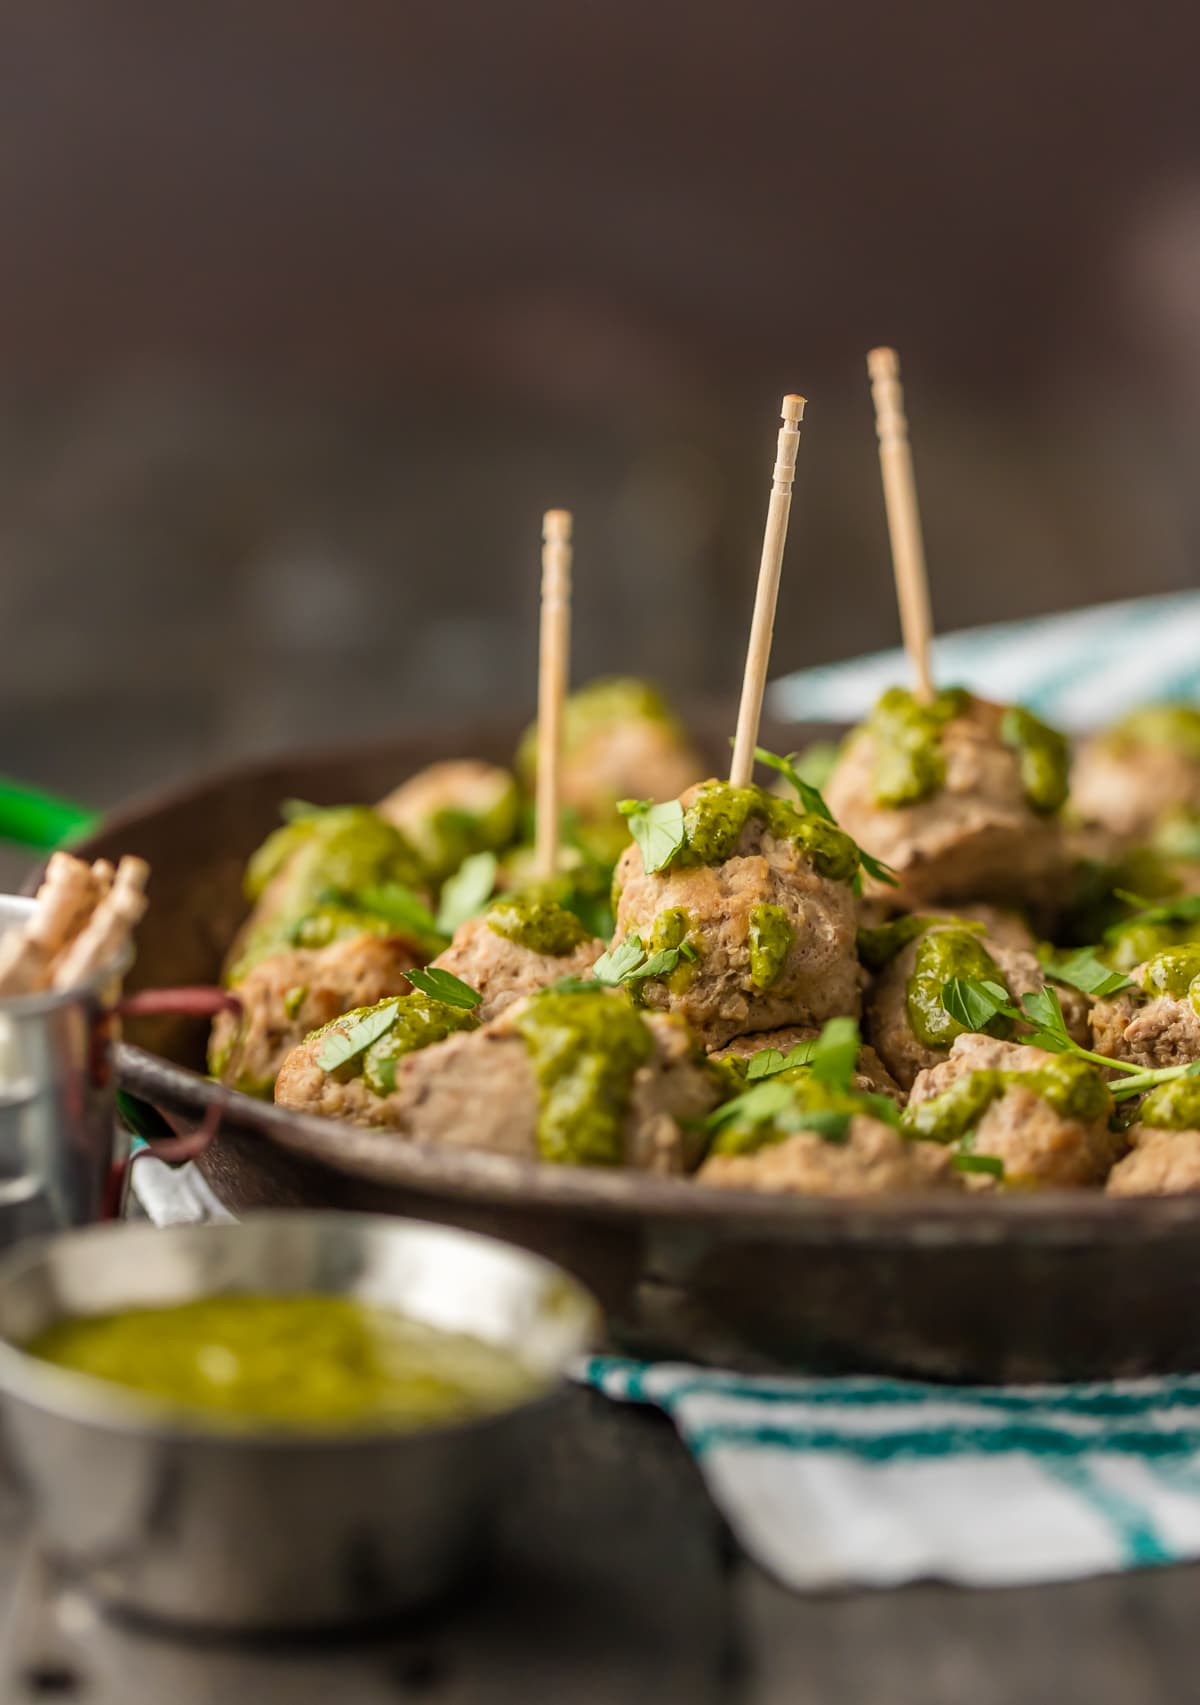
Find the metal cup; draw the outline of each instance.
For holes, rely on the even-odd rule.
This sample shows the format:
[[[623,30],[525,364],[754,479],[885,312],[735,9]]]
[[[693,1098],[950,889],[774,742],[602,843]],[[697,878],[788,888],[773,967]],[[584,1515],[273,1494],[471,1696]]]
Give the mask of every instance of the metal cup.
[[[118,1026],[116,1007],[131,953],[76,989],[0,999],[0,1248],[25,1236],[82,1225],[117,1216],[122,1211],[129,1156],[129,1138],[117,1131],[112,1053]],[[0,934],[25,922],[33,908],[33,900],[0,895]]]

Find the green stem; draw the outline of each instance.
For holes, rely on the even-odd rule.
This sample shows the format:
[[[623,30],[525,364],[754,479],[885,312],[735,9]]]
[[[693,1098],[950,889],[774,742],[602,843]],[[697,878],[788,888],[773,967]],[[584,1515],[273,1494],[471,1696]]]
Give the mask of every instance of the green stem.
[[[1135,1074],[1111,1088],[1114,1099],[1122,1100],[1127,1099],[1158,1083],[1169,1081],[1196,1073],[1195,1063],[1180,1066],[1147,1070],[1135,1070]]]

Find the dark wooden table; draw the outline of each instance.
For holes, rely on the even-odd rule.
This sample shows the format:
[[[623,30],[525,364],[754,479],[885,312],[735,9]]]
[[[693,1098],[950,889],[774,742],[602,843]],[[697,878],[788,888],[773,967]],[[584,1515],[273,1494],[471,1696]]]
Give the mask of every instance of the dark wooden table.
[[[0,1661],[0,1698],[10,1705],[67,1697],[84,1705],[379,1705],[411,1698],[442,1705],[684,1705],[892,1705],[1126,1705],[1191,1701],[1200,1697],[1193,1633],[1200,1568],[1175,1568],[1052,1588],[970,1592],[931,1584],[893,1591],[798,1596],[785,1592],[743,1559],[709,1503],[694,1466],[663,1419],[580,1392],[573,1397],[539,1483],[511,1510],[491,1580],[438,1617],[366,1642],[259,1649],[178,1641],[110,1626],[70,1595],[52,1608],[14,1505],[5,1506],[0,1558],[8,1634]]]

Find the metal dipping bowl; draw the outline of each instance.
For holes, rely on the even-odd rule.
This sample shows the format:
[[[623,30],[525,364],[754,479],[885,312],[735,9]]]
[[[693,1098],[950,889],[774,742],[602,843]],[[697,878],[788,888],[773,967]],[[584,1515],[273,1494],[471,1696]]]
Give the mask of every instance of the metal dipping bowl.
[[[271,1632],[344,1626],[419,1608],[444,1594],[484,1555],[492,1516],[541,1453],[568,1364],[594,1340],[599,1315],[587,1291],[545,1260],[489,1238],[400,1219],[352,1214],[271,1212],[236,1224],[158,1229],[148,1225],[97,1225],[13,1252],[0,1263],[0,1422],[13,1467],[29,1491],[48,1557],[104,1604],[140,1616],[211,1630]],[[342,1294],[516,1351],[545,1385],[529,1401],[491,1416],[413,1432],[317,1434],[209,1430],[118,1387],[41,1362],[18,1347],[57,1319],[238,1292]]]

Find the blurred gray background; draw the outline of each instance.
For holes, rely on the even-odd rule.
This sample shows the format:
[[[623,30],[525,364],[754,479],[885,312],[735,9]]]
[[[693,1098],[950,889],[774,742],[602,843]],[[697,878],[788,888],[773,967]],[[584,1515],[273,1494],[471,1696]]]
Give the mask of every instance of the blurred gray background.
[[[505,0],[445,6],[255,0],[175,8],[154,0],[49,0],[0,12],[0,623],[0,770],[100,803],[243,753],[473,714],[518,721],[532,710],[539,519],[548,504],[577,512],[575,672],[647,671],[688,702],[734,688],[750,603],[781,392],[810,397],[777,638],[778,672],[892,643],[896,637],[864,351],[894,341],[903,355],[939,625],[945,627],[1196,583],[1200,541],[1200,131],[1195,91],[1200,15],[1194,5],[1060,0],[801,3]]]

